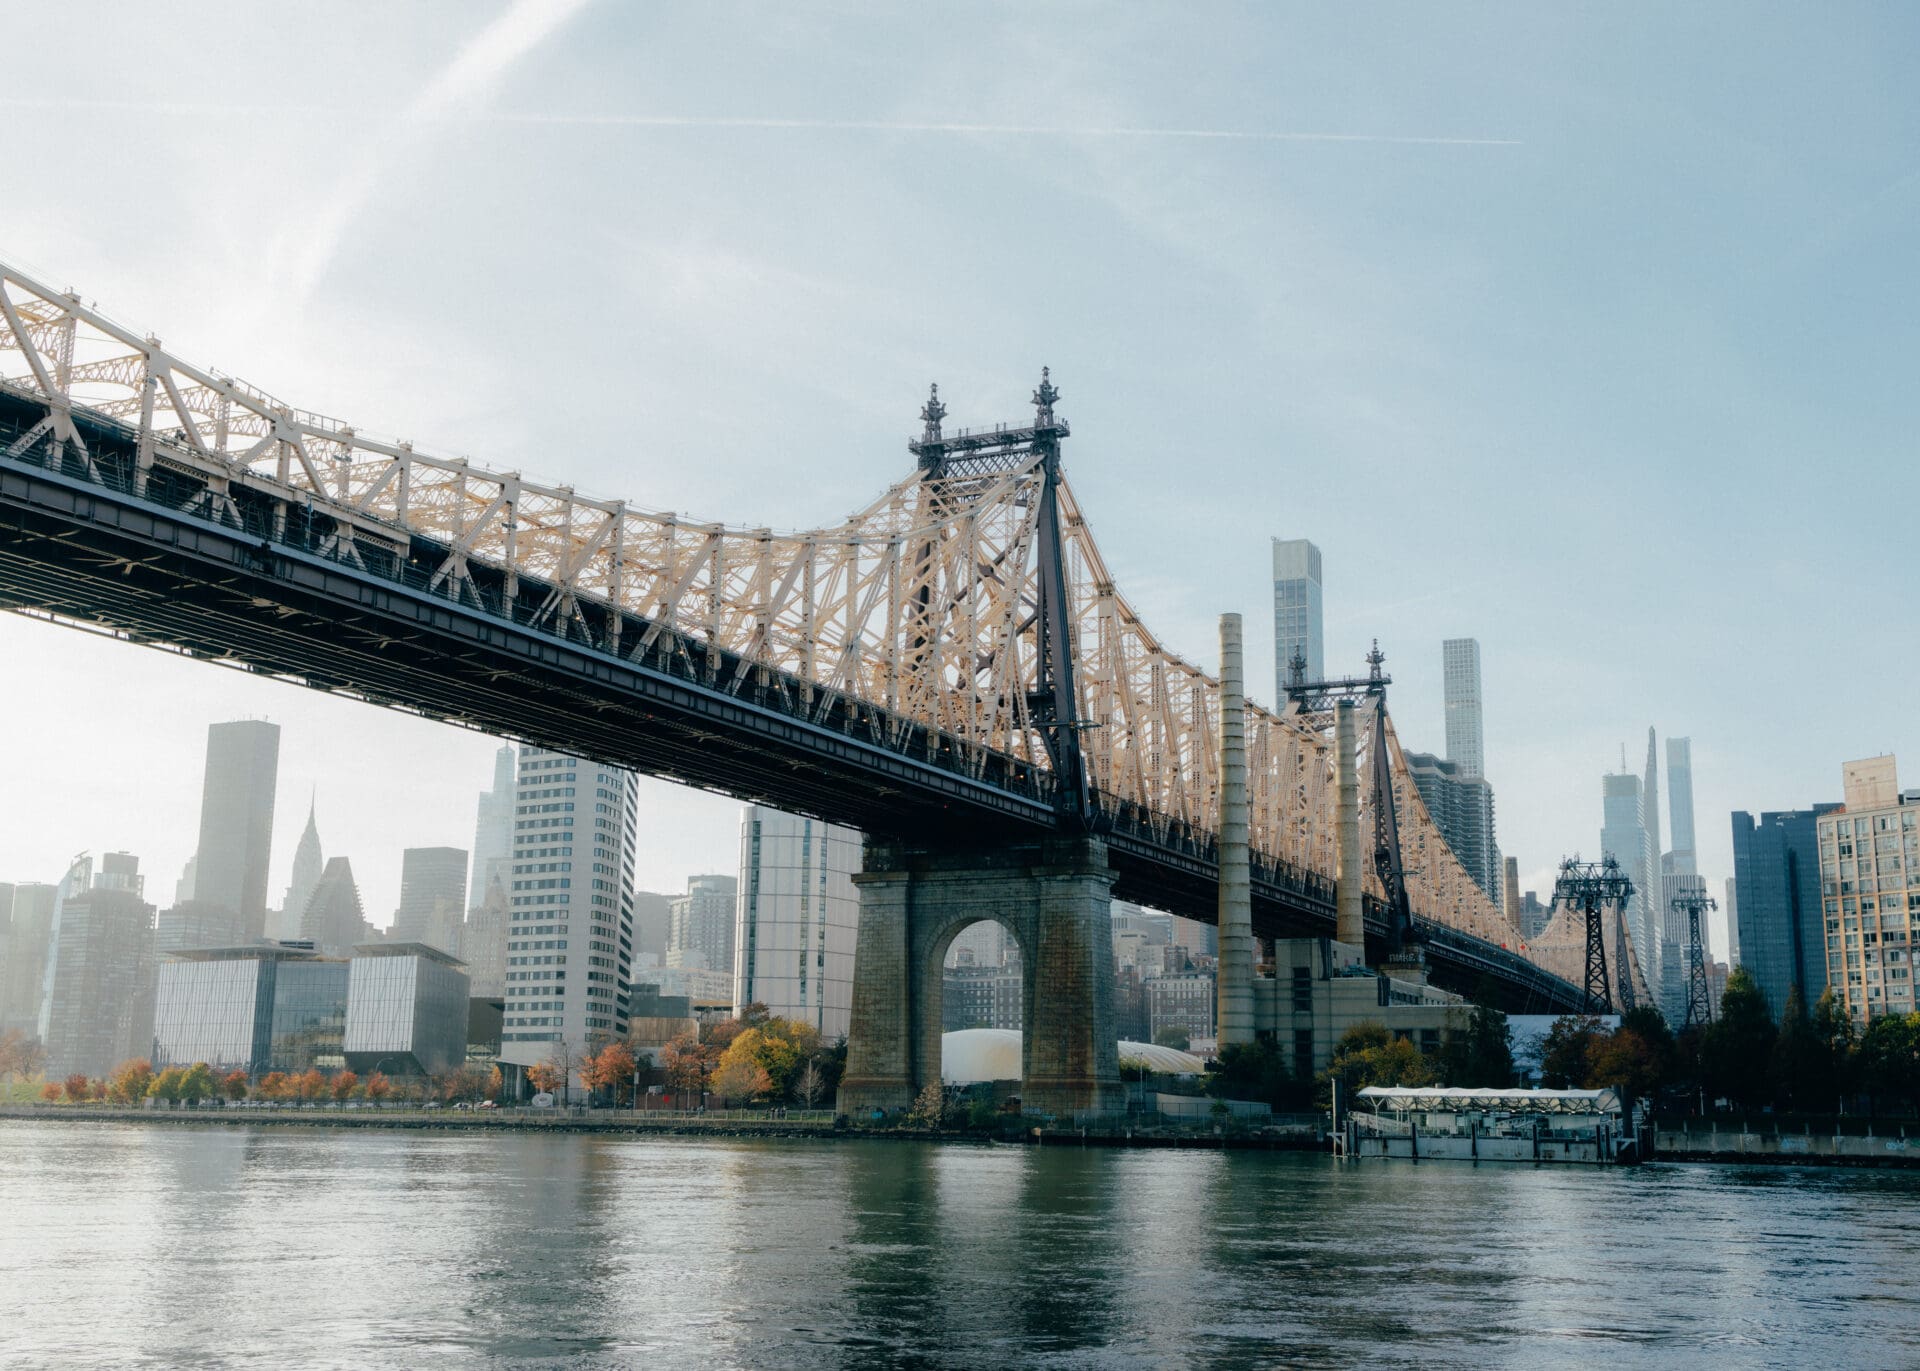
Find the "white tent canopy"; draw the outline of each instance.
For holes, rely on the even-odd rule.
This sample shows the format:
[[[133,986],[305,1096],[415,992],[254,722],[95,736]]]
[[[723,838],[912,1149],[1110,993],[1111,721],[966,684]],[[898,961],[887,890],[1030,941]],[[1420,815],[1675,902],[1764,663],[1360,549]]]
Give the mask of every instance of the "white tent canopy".
[[[1611,1088],[1551,1090],[1547,1089],[1368,1086],[1356,1093],[1359,1101],[1378,1110],[1401,1112],[1416,1110],[1502,1110],[1558,1114],[1620,1113],[1621,1105],[1617,1092]]]

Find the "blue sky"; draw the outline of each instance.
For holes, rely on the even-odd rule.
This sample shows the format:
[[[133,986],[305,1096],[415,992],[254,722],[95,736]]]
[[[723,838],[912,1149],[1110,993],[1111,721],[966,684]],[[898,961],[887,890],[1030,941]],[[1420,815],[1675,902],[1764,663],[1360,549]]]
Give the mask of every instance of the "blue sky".
[[[1913,553],[1920,495],[1914,464],[1919,105],[1908,78],[1920,20],[1900,6],[683,5],[12,6],[7,35],[52,75],[0,94],[11,190],[0,208],[0,256],[75,287],[181,354],[362,426],[658,507],[784,528],[833,520],[907,469],[904,441],[931,378],[961,424],[1017,417],[1043,362],[1065,390],[1071,478],[1118,579],[1165,639],[1210,665],[1219,611],[1247,615],[1250,661],[1270,662],[1268,537],[1311,536],[1326,553],[1329,662],[1354,669],[1374,636],[1389,654],[1395,714],[1408,745],[1441,750],[1440,639],[1481,639],[1501,845],[1536,879],[1564,854],[1597,848],[1601,772],[1644,751],[1646,726],[1693,738],[1703,867],[1715,883],[1730,870],[1727,813],[1837,798],[1841,760],[1895,750],[1920,784]],[[204,724],[259,713],[286,727],[275,892],[315,784],[328,848],[354,857],[376,922],[393,908],[402,843],[466,843],[490,745],[459,732],[10,619],[0,625],[0,705],[27,719],[0,828],[0,879],[51,879],[76,848],[138,850],[164,898],[191,848]],[[732,804],[652,786],[643,879],[659,887],[737,860]]]

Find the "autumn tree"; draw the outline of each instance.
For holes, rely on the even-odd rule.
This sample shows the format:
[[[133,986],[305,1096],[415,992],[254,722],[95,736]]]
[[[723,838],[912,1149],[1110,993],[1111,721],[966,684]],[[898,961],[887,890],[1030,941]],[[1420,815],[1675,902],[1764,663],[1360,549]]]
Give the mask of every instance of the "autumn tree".
[[[323,1096],[327,1088],[327,1078],[317,1067],[313,1067],[293,1078],[292,1084],[299,1098],[303,1101],[315,1101]]]
[[[389,1078],[376,1069],[367,1078],[365,1086],[365,1095],[368,1100],[378,1102],[384,1100],[390,1096],[392,1088]]]
[[[11,1079],[26,1074],[23,1070],[23,1057],[27,1042],[26,1034],[16,1027],[0,1034],[0,1079]]]
[[[249,1091],[249,1079],[246,1071],[236,1069],[229,1072],[220,1079],[220,1089],[227,1099],[237,1102],[246,1098]]]
[[[87,1099],[90,1093],[90,1082],[86,1073],[70,1073],[63,1082],[65,1095],[69,1102],[81,1102]]]
[[[505,1086],[504,1076],[500,1067],[496,1064],[490,1068],[486,1074],[484,1085],[485,1098],[491,1099],[497,1102],[501,1099]]]
[[[124,1062],[115,1068],[109,1079],[108,1092],[111,1099],[117,1103],[136,1106],[145,1098],[153,1077],[152,1064],[145,1058],[136,1058]]]
[[[181,1098],[191,1104],[214,1096],[215,1085],[211,1068],[207,1062],[195,1062],[184,1074],[181,1081]]]
[[[43,1085],[40,1093],[43,1100],[50,1103],[57,1102],[61,1095],[61,1087],[59,1083],[49,1081]]]
[[[741,1055],[729,1060],[724,1059],[711,1078],[712,1090],[728,1101],[736,1100],[749,1101],[769,1095],[774,1090],[774,1083],[767,1071],[749,1056]]]
[[[549,1058],[526,1068],[528,1079],[538,1093],[557,1095],[567,1081],[567,1069],[556,1060]]]
[[[705,1090],[711,1067],[702,1043],[695,1032],[686,1032],[669,1041],[662,1050],[661,1061],[669,1084],[674,1090],[688,1094],[698,1094]]]
[[[149,1084],[147,1092],[149,1097],[155,1098],[172,1103],[181,1099],[183,1082],[185,1073],[181,1067],[169,1066],[158,1073]]]
[[[616,1041],[607,1044],[583,1061],[582,1078],[589,1089],[608,1091],[617,1106],[630,1100],[637,1064],[631,1049],[623,1042]]]
[[[332,1078],[330,1089],[333,1099],[337,1102],[344,1102],[352,1098],[355,1091],[360,1084],[360,1078],[351,1069],[343,1069]]]
[[[1554,1020],[1542,1042],[1540,1060],[1542,1083],[1549,1088],[1561,1089],[1581,1087],[1587,1078],[1594,1040],[1606,1032],[1597,1017],[1590,1015],[1567,1015]]]
[[[272,1101],[283,1101],[291,1098],[292,1090],[290,1077],[286,1073],[279,1071],[270,1071],[262,1080],[258,1090],[259,1096]]]
[[[1357,1024],[1347,1030],[1336,1043],[1328,1069],[1321,1078],[1324,1083],[1338,1082],[1343,1100],[1349,1099],[1353,1092],[1371,1085],[1416,1087],[1429,1084],[1432,1079],[1430,1064],[1410,1039],[1393,1035],[1382,1022],[1371,1021]]]

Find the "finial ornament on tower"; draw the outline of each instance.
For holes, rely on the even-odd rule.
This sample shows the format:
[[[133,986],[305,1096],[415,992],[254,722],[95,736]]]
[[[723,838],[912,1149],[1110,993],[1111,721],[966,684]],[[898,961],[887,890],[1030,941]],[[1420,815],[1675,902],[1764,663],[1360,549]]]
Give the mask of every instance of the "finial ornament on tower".
[[[1380,650],[1377,638],[1372,640],[1372,647],[1366,658],[1369,668],[1369,678],[1373,681],[1378,681],[1382,679],[1385,654]]]
[[[1303,687],[1306,683],[1307,662],[1301,646],[1297,644],[1288,662],[1288,683],[1290,687]]]
[[[948,412],[946,407],[939,399],[937,383],[931,383],[930,388],[930,396],[920,413],[925,425],[923,441],[932,442],[942,438],[941,423]]]
[[[1036,427],[1050,426],[1054,421],[1053,406],[1062,393],[1050,382],[1050,368],[1043,366],[1041,383],[1033,393],[1032,400],[1036,408]]]

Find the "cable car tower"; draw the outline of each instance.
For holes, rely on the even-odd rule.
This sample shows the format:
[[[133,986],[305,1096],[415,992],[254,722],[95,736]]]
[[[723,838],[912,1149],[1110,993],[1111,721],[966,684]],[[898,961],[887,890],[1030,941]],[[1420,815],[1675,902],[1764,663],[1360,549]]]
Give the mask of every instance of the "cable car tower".
[[[1684,891],[1669,901],[1672,912],[1686,915],[1688,932],[1687,970],[1688,998],[1682,1029],[1709,1025],[1712,1021],[1711,995],[1705,960],[1705,949],[1701,926],[1703,914],[1718,908],[1715,900],[1703,891]]]
[[[1610,1013],[1613,1001],[1605,950],[1605,908],[1612,906],[1620,919],[1617,955],[1620,978],[1630,997],[1630,972],[1627,965],[1623,917],[1624,906],[1633,893],[1633,885],[1611,855],[1600,862],[1581,862],[1577,856],[1563,860],[1554,888],[1554,901],[1581,910],[1585,919],[1585,988],[1588,1013],[1598,1014]]]

